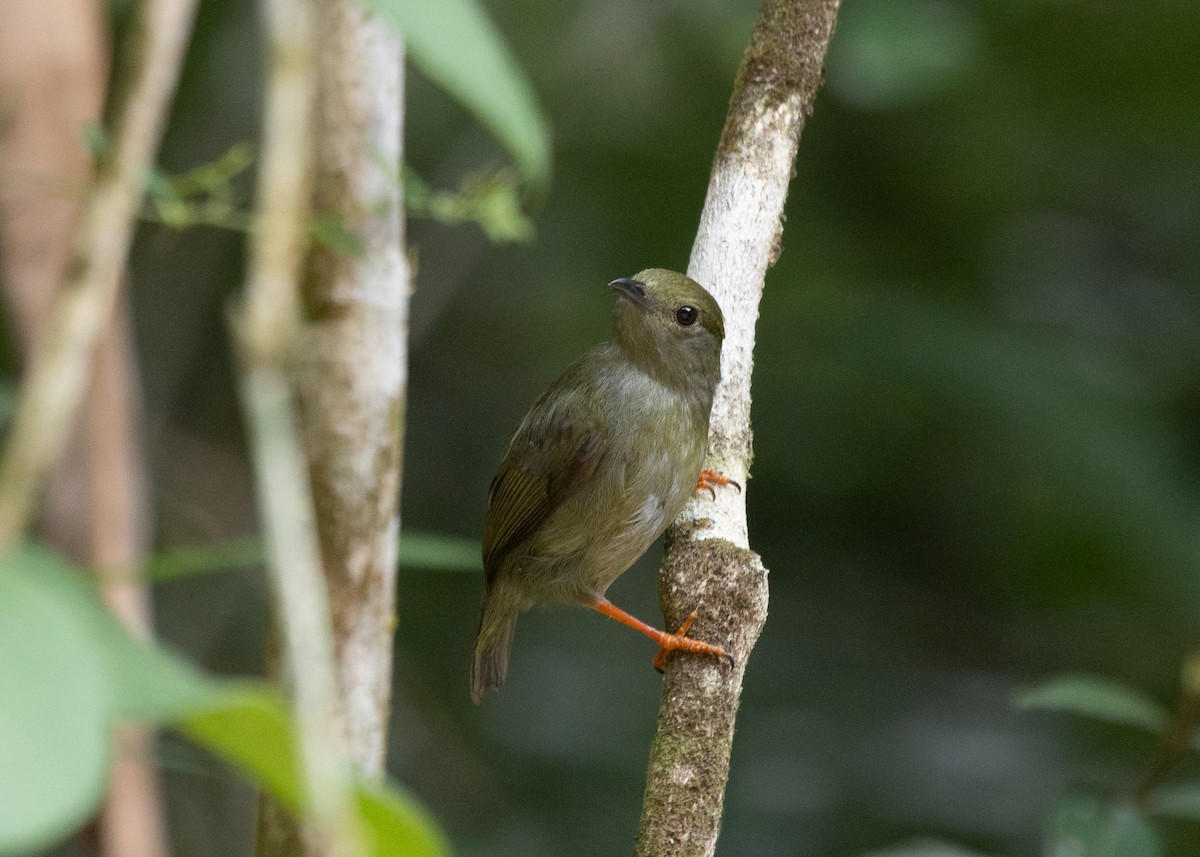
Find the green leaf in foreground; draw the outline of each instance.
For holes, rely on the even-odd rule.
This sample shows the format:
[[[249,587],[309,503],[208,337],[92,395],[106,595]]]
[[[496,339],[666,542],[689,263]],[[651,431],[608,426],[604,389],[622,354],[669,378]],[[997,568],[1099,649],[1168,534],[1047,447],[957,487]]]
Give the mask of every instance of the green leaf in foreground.
[[[107,782],[112,726],[123,721],[164,722],[207,702],[215,684],[166,651],[134,639],[101,604],[92,585],[82,575],[47,550],[27,546],[0,562],[0,854],[20,853],[61,840],[96,810]]]
[[[447,841],[429,812],[422,805],[393,783],[382,785],[367,782],[359,784],[356,790],[357,805],[371,842],[370,853],[376,857],[445,857],[450,851]]]
[[[213,709],[193,715],[182,722],[182,730],[191,738],[234,764],[274,794],[284,806],[295,812],[299,806],[300,784],[292,755],[293,739],[292,722],[281,700],[272,694],[248,686],[227,692]],[[359,783],[353,786],[359,815],[370,844],[369,853],[375,857],[439,857],[450,853],[444,837],[426,810],[394,784]]]
[[[99,802],[106,783],[110,749],[109,722],[112,692],[101,654],[94,646],[73,605],[57,600],[16,557],[0,569],[0,855],[34,851],[53,843],[87,819]]]
[[[513,155],[527,181],[537,189],[548,184],[550,172],[550,137],[528,81],[501,35],[476,0],[365,0],[368,6],[399,28],[413,62],[433,81],[448,92],[493,133]]]
[[[184,718],[179,725],[184,734],[249,774],[253,780],[273,794],[286,806],[294,810],[299,806],[300,785],[293,757],[294,743],[290,721],[282,702],[272,695],[248,685],[227,690],[212,707]]]
[[[47,551],[27,547],[0,563],[0,855],[28,853],[48,846],[68,835],[96,810],[107,782],[112,726],[130,720],[153,724],[180,723],[186,734],[231,762],[293,809],[298,806],[302,786],[294,763],[291,718],[279,697],[258,686],[210,679],[167,651],[136,640],[111,616],[86,578]],[[354,785],[361,823],[378,857],[440,857],[448,852],[443,835],[423,807],[396,786]]]
[[[76,630],[85,635],[89,645],[101,662],[101,674],[106,678],[111,705],[107,715],[113,720],[158,723],[169,721],[208,702],[217,685],[167,650],[134,638],[101,603],[93,584],[79,572],[50,552],[31,546],[13,558],[14,572],[69,613]]]
[[[1085,675],[1069,675],[1053,679],[1017,695],[1013,704],[1020,710],[1040,709],[1067,712],[1121,724],[1135,726],[1157,733],[1165,730],[1170,716],[1164,707],[1135,689],[1105,678]]]

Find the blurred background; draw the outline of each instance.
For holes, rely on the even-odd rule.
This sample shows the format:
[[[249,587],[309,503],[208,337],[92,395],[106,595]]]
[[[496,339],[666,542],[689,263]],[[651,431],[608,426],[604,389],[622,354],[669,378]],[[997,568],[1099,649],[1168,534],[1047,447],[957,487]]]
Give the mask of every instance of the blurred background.
[[[756,350],[753,473],[747,488],[751,541],[770,570],[771,617],[748,666],[720,846],[721,855],[841,857],[931,836],[996,856],[1034,853],[1055,798],[1075,782],[1123,790],[1150,765],[1153,736],[1061,715],[1016,712],[1012,694],[1049,676],[1075,671],[1111,676],[1174,706],[1181,661],[1195,644],[1200,584],[1200,5],[1186,0],[1123,3],[1106,0],[846,0],[827,62],[827,80],[801,142],[779,263],[768,275]],[[554,182],[532,214],[532,241],[496,245],[476,226],[412,220],[409,237],[417,265],[402,516],[405,530],[477,540],[489,481],[510,434],[537,394],[565,365],[608,334],[611,279],[652,266],[685,268],[731,86],[757,8],[752,0],[490,0],[485,4],[531,79],[555,137]],[[623,854],[631,849],[661,686],[645,639],[586,611],[534,612],[520,622],[508,686],[478,709],[470,703],[465,675],[481,590],[479,574],[401,568],[390,770],[428,804],[464,857]],[[242,280],[243,238],[231,230],[143,225],[134,252],[131,290],[147,415],[158,550],[249,536],[257,531],[225,313]],[[258,135],[257,11],[239,0],[205,0],[160,163],[182,173]],[[163,639],[218,674],[262,672],[267,596],[257,567],[157,584],[158,628]],[[179,739],[162,741],[174,852],[183,857],[247,854],[254,805],[247,786]],[[506,162],[498,143],[416,72],[408,79],[407,144],[411,165],[430,186],[453,188],[464,175]],[[624,608],[657,624],[657,546],[609,592]],[[1179,821],[1163,828],[1173,855],[1198,853],[1200,824]]]

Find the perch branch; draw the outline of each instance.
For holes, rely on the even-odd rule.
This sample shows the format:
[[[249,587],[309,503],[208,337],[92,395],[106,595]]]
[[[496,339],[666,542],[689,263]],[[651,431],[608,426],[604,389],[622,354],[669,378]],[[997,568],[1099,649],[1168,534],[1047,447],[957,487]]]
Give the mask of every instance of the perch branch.
[[[752,454],[750,391],[754,330],[765,274],[779,256],[784,202],[801,133],[821,82],[824,57],[833,31],[840,0],[764,0],[740,68],[716,157],[687,273],[712,292],[724,310],[727,334],[722,355],[722,377],[713,408],[708,466],[745,485]],[[765,621],[768,597],[765,568],[748,546],[745,495],[727,491],[694,500],[668,533],[667,553],[660,579],[660,598],[668,627],[676,627],[690,611],[700,609],[693,635],[733,652],[738,661],[731,668],[708,659],[673,656],[667,668],[656,736],[652,747],[642,817],[635,848],[637,857],[714,854],[719,830],[736,714],[748,657]]]

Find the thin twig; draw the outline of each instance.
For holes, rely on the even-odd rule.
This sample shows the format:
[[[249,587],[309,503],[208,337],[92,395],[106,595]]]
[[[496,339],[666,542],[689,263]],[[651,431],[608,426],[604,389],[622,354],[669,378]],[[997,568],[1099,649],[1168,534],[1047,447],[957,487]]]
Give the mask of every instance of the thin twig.
[[[135,53],[122,80],[127,82],[115,113],[115,141],[111,152],[101,164],[62,289],[54,305],[47,334],[40,343],[22,387],[16,414],[0,466],[0,554],[15,548],[24,535],[49,472],[66,445],[90,375],[95,345],[110,320],[120,287],[144,181],[158,147],[194,17],[196,0],[146,0],[129,37]]]
[[[309,211],[313,96],[315,91],[313,5],[311,0],[267,0],[268,68],[262,155],[258,184],[259,226],[253,243],[245,297],[234,323],[242,374],[241,391],[247,419],[271,577],[297,727],[295,752],[303,775],[305,820],[309,823],[309,837],[326,854],[349,857],[363,853],[349,794],[348,764],[334,725],[336,686],[333,670],[328,601],[322,575],[309,480],[299,439],[290,375],[296,352],[300,322],[299,277],[307,247],[306,218]]]
[[[822,67],[840,0],[764,0],[740,69],[714,165],[688,273],[712,291],[725,313],[726,335],[722,357],[722,381],[717,390],[711,422],[708,466],[745,485],[752,454],[749,414],[754,330],[765,274],[779,255],[783,208],[801,132],[822,79]],[[635,853],[639,857],[714,854],[719,831],[735,721],[747,659],[765,621],[767,605],[766,573],[758,556],[748,549],[745,494],[726,491],[711,499],[699,494],[668,533],[667,554],[660,580],[660,597],[668,627],[675,627],[694,609],[700,613],[691,633],[734,653],[737,662],[731,667],[705,659],[674,656],[668,665]]]

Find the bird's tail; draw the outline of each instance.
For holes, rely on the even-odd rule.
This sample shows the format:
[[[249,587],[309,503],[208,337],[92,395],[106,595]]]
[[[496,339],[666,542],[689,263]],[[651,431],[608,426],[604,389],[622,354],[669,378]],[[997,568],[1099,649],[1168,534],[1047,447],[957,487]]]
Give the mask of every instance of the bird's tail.
[[[471,695],[474,702],[479,704],[487,692],[500,688],[506,679],[511,645],[519,612],[506,605],[502,607],[493,599],[485,598],[478,631],[476,636],[470,673]]]

